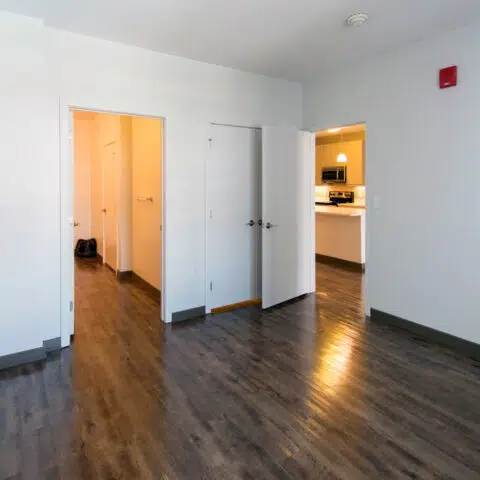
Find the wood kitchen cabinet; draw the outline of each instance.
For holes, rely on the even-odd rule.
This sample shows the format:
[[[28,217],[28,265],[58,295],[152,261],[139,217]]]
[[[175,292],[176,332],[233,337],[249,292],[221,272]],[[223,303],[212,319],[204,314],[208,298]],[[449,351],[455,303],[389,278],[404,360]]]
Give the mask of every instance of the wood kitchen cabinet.
[[[336,166],[336,159],[334,147],[334,144],[325,144],[321,145],[316,145],[316,185],[323,185],[322,180],[322,168]]]
[[[346,164],[347,168],[347,185],[364,185],[364,157],[363,153],[364,147],[364,142],[360,140],[355,141],[350,141],[339,144],[346,155],[348,160]]]
[[[364,185],[364,140],[353,140],[343,142],[322,144],[316,146],[316,185],[323,185],[322,180],[322,168],[339,166],[344,165],[347,167],[347,185]],[[340,153],[344,153],[348,159],[346,164],[336,162],[337,158]]]

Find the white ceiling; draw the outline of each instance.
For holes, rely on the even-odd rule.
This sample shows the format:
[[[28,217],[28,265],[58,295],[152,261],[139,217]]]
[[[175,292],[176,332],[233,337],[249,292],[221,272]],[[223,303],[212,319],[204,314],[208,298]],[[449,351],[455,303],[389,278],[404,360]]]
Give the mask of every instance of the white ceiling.
[[[294,80],[305,80],[329,70],[339,68],[378,53],[470,23],[480,18],[480,0],[0,0],[0,9],[44,19],[47,25],[75,32],[147,48],[161,52],[258,73]],[[369,23],[361,28],[346,28],[343,23],[348,14],[366,11],[370,16]]]

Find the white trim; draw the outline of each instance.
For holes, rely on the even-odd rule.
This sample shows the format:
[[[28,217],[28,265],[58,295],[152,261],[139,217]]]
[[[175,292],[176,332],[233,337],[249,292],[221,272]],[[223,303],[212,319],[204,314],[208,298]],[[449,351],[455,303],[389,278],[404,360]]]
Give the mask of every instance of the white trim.
[[[208,257],[209,225],[210,216],[209,209],[209,200],[208,177],[208,171],[212,134],[212,128],[213,122],[208,127],[207,132],[207,136],[205,150],[204,174],[205,190],[205,302],[206,314],[210,314],[212,306],[211,305],[209,291],[210,284],[209,273],[209,255]]]
[[[73,241],[72,228],[68,214],[73,215],[74,174],[73,170],[74,166],[73,135],[70,143],[69,134],[70,124],[73,133],[73,111],[81,111],[149,118],[156,118],[162,120],[162,201],[161,223],[162,233],[162,251],[161,320],[168,322],[166,294],[167,289],[166,260],[166,233],[167,229],[166,220],[167,160],[166,138],[167,118],[158,115],[134,113],[118,110],[106,110],[88,106],[63,103],[60,97],[59,102],[59,126],[60,210],[60,302],[60,332],[62,348],[70,345],[70,336],[73,332],[73,322],[74,312],[70,313],[70,302],[73,298],[75,290],[73,280],[65,270],[66,262],[73,262]],[[70,283],[70,287],[64,287]]]
[[[310,289],[311,293],[316,292],[316,251],[315,247],[316,243],[316,224],[315,201],[316,164],[316,137],[314,132],[312,140],[313,156],[313,161],[310,167],[310,179],[309,184],[311,203],[310,230],[310,243],[312,250],[312,256],[310,260]]]

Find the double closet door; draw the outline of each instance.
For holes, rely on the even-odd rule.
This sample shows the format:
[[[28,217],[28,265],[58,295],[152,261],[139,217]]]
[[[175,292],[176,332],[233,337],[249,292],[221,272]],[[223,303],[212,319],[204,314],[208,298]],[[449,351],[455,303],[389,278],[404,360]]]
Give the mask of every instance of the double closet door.
[[[260,300],[264,309],[315,290],[314,225],[314,198],[315,142],[314,135],[287,127],[266,127],[259,129],[217,125],[211,125],[209,153],[207,159],[207,311]]]

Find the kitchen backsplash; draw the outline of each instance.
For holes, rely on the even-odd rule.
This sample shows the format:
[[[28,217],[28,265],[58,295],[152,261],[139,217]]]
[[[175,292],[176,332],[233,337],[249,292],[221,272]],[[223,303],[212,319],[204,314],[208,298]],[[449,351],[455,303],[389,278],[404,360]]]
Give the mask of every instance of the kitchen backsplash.
[[[315,186],[315,197],[317,202],[329,202],[329,191],[353,191],[355,194],[355,204],[358,204],[360,206],[365,206],[365,186],[359,186],[355,187],[351,186],[334,185],[330,186]]]

